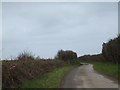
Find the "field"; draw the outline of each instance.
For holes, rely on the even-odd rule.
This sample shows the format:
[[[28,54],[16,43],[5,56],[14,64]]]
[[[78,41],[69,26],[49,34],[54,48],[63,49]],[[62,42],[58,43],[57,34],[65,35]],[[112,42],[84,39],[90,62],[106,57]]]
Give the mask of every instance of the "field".
[[[120,80],[119,78],[120,76],[120,71],[119,67],[120,65],[118,64],[119,65],[111,63],[106,62],[108,63],[98,62],[93,62],[93,65],[95,66],[93,66],[96,71],[100,72],[115,78]]]
[[[56,69],[51,72],[46,74],[39,78],[35,80],[32,80],[31,82],[31,80],[24,83],[20,86],[18,87],[27,88],[59,88],[61,81],[66,73],[67,73],[74,68],[78,66],[74,65],[66,65],[68,66],[61,67]]]

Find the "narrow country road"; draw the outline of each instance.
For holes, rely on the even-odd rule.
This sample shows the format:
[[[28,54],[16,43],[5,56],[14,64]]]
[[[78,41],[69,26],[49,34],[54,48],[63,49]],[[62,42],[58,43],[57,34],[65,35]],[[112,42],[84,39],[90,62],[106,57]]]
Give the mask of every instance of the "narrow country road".
[[[114,81],[110,79],[107,77],[105,77],[102,75],[93,70],[93,65],[89,64],[87,65],[83,65],[75,69],[68,74],[65,78],[62,85],[62,88],[118,88],[118,82],[116,81]]]

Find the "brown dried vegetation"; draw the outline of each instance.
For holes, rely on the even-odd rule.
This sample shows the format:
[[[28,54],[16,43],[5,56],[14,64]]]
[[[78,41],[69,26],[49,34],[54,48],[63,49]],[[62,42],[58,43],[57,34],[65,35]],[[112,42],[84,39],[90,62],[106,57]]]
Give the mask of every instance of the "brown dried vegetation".
[[[58,67],[64,66],[65,64],[64,62],[60,60],[44,59],[39,59],[38,57],[36,58],[30,55],[30,54],[24,53],[26,54],[20,54],[17,59],[18,60],[6,60],[2,61],[2,71],[3,69],[2,76],[2,88],[13,88],[22,83],[28,80],[34,79],[41,76],[42,75],[48,72],[49,72],[54,69]]]

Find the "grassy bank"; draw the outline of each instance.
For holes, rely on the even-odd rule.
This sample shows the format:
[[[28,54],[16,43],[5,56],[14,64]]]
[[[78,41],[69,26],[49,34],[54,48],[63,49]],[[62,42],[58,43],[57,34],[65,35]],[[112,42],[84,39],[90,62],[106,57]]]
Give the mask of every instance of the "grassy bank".
[[[24,83],[26,81],[30,80],[35,79],[47,73],[52,71],[57,68],[62,67],[66,65],[65,62],[58,60],[44,60],[46,61],[42,60],[13,60],[11,61],[3,61],[2,64],[2,87],[5,88],[13,88],[20,84]]]
[[[111,63],[95,62],[92,64],[95,66],[93,66],[95,70],[110,76],[116,78],[117,80],[119,76],[120,78],[120,69],[118,69],[118,67],[119,65]],[[119,80],[120,80],[120,79],[119,78]]]
[[[60,84],[62,79],[63,79],[64,75],[74,68],[78,66],[76,65],[69,65],[67,66],[63,66],[65,67],[58,68],[49,73],[48,73],[37,79],[28,81],[24,83],[21,85],[20,86],[20,87],[25,88],[58,88]]]

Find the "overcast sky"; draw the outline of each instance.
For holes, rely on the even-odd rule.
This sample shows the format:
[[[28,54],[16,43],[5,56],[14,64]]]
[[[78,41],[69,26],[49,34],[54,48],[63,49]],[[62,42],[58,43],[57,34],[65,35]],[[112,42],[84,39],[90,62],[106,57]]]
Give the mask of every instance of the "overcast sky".
[[[15,2],[13,3],[4,3],[2,4],[3,24],[3,59],[7,59],[15,57],[20,53],[23,51],[31,51],[33,54],[38,55],[42,58],[52,58],[56,55],[57,51],[61,49],[66,50],[71,50],[75,51],[78,55],[79,56],[86,54],[94,54],[101,53],[102,47],[102,43],[107,41],[112,38],[116,37],[118,33],[118,6],[117,2],[115,3],[109,3],[111,2],[105,3],[106,2],[100,3],[92,3],[94,2],[86,3],[46,3],[38,2],[34,3],[26,2],[21,3]]]

